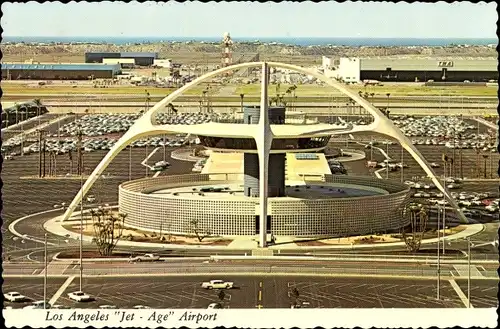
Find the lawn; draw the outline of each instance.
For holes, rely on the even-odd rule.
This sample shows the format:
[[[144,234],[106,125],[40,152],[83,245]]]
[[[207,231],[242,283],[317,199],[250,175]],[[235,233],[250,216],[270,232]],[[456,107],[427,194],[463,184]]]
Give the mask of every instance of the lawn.
[[[442,95],[469,96],[497,96],[497,87],[475,86],[446,86],[432,87],[421,85],[413,85],[403,84],[399,85],[391,84],[392,85],[374,86],[369,86],[365,87],[356,85],[349,86],[350,89],[356,92],[361,91],[371,93],[375,93],[375,97],[385,96],[388,92],[393,96],[397,95],[400,96],[413,95],[417,96]],[[315,85],[298,85],[295,93],[298,97],[303,96],[325,96],[338,93],[332,87]],[[252,84],[250,85],[241,85],[236,88],[235,95],[243,94],[248,95],[258,95],[260,91],[260,84]],[[270,85],[268,91],[270,96],[274,96],[277,92],[277,85]],[[280,87],[280,93],[283,94],[292,85],[282,84]]]
[[[165,96],[173,92],[176,88],[161,88],[142,86],[125,86],[121,85],[115,86],[110,86],[106,88],[95,88],[89,85],[67,85],[69,86],[57,85],[52,86],[50,85],[40,86],[33,84],[11,84],[3,82],[2,85],[2,90],[5,96],[9,96],[9,94],[89,94],[97,95],[100,94],[115,94],[140,95],[145,95],[145,91],[149,92],[151,96]],[[205,85],[199,85],[184,93],[187,95],[200,95],[205,88]]]

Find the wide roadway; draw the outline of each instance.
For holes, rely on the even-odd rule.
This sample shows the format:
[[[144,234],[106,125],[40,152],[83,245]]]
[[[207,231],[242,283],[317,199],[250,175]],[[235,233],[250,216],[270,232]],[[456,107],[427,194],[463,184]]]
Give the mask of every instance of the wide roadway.
[[[224,291],[223,306],[229,308],[290,308],[295,301],[293,287],[298,291],[298,302],[308,307],[319,308],[461,308],[465,306],[450,282],[442,279],[440,292],[441,298],[437,301],[436,281],[420,279],[337,277],[277,276],[249,276],[227,275],[219,277],[197,276],[98,277],[84,278],[82,284],[84,291],[94,297],[93,301],[80,303],[70,300],[66,294],[79,290],[79,278],[75,277],[66,289],[61,287],[66,278],[48,278],[47,294],[49,299],[60,289],[60,297],[53,303],[74,308],[97,308],[102,305],[113,305],[119,308],[131,308],[137,305],[144,305],[153,308],[206,308],[210,303],[219,302],[218,291],[202,289],[200,283],[213,279],[220,279],[234,282],[236,288]],[[22,278],[6,277],[3,286],[3,292],[17,291],[33,300],[43,299],[43,276],[33,278]],[[497,307],[497,280],[472,280],[471,298],[473,307]],[[467,294],[467,280],[455,280],[463,293]],[[11,306],[15,308],[26,306],[30,302],[20,303],[5,302],[5,306]]]

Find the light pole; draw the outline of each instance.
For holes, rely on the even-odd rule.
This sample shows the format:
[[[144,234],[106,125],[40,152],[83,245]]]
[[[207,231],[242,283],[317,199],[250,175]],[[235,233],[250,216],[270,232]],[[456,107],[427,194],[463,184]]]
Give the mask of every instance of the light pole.
[[[439,232],[440,226],[440,222],[439,224],[440,219],[439,216],[440,212],[440,208],[438,205],[437,210],[437,299],[440,300],[440,230]]]
[[[482,156],[484,160],[484,171],[483,176],[485,180],[487,178],[486,167],[486,161],[488,157],[488,155],[487,154],[483,154]]]
[[[129,181],[131,180],[132,176],[132,145],[129,145]]]
[[[404,155],[403,151],[404,152],[403,146],[401,144],[401,183],[405,182],[404,181],[404,156],[402,155]]]
[[[468,284],[467,288],[468,308],[472,307],[471,306],[471,291],[470,287],[471,273],[471,244],[470,237],[467,237],[468,247]]]
[[[370,161],[373,161],[373,136],[371,136],[370,139]]]
[[[44,275],[44,292],[43,290],[44,298],[43,296],[44,304],[44,309],[46,309],[47,299],[47,273],[48,269],[47,260],[47,233],[45,233],[44,238],[44,244],[45,242],[44,249],[44,264],[45,268]]]
[[[83,200],[84,196],[83,187],[83,167],[82,165],[80,172],[80,184],[81,192],[80,213],[80,247],[79,245],[80,252],[79,267],[80,275],[79,290],[82,291],[82,287],[83,267],[83,260],[82,262],[83,254]],[[80,137],[81,135],[81,130],[79,133]]]
[[[388,155],[389,151],[389,141],[387,141],[386,146],[386,154],[388,158],[387,160],[386,167],[386,179],[390,178],[389,177],[389,153]]]

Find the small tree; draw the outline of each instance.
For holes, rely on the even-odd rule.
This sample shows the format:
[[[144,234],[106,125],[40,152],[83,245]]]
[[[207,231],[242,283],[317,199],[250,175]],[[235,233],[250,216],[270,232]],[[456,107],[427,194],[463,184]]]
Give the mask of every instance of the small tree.
[[[91,210],[91,215],[93,223],[94,233],[94,240],[98,248],[100,255],[107,256],[111,255],[118,242],[123,235],[124,221],[127,215],[122,213],[115,215],[107,209],[101,209],[95,210]]]
[[[209,229],[204,230],[199,227],[199,220],[197,219],[192,219],[190,223],[193,231],[200,243],[201,242],[202,242],[204,238],[211,235],[211,233]]]

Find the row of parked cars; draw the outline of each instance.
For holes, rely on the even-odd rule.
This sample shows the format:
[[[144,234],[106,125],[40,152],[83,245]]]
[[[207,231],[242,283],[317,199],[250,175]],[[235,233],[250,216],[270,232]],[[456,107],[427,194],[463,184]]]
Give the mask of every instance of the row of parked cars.
[[[115,133],[122,133],[128,130],[142,114],[136,113],[134,114],[91,114],[85,115],[60,127],[58,133],[48,134],[47,137],[66,136],[77,136],[80,130],[84,136],[93,137],[107,135]],[[199,113],[195,112],[185,113],[174,113],[158,112],[155,117],[156,124],[180,124],[184,125],[199,124],[220,120],[226,120],[230,118],[232,114],[224,113]]]
[[[422,117],[406,116],[398,116],[392,118],[394,124],[400,128],[404,132],[406,136],[413,137],[421,136],[440,137],[452,137],[459,134],[464,134],[469,129],[475,129],[474,125],[467,124],[466,122],[459,118],[454,116],[426,116]]]

